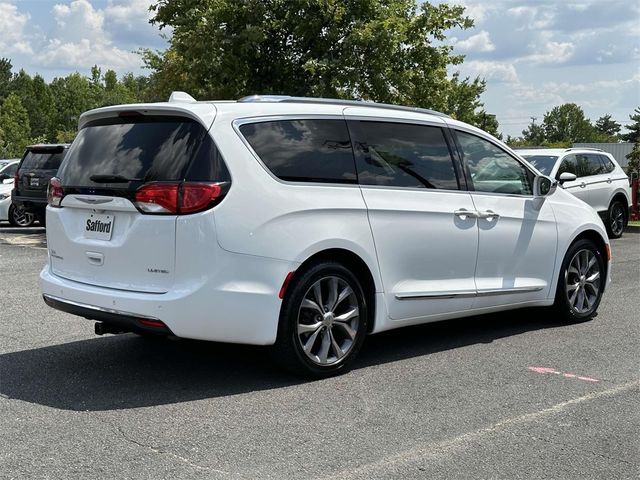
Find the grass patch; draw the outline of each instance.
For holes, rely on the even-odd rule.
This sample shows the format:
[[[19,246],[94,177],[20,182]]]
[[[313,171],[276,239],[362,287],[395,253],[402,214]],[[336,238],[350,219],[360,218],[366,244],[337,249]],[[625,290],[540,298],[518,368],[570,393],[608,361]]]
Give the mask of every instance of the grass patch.
[[[629,221],[628,224],[629,226],[633,226],[640,227],[640,221]]]

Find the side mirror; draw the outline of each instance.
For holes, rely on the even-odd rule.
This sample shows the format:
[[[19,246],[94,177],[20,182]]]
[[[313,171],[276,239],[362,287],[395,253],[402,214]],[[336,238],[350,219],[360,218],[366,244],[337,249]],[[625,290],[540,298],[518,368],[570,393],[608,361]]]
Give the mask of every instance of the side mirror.
[[[558,184],[554,180],[549,177],[545,176],[537,176],[534,180],[534,197],[543,197],[551,195],[555,190]]]
[[[13,178],[5,178],[7,179],[3,179],[0,183],[5,184],[11,184],[15,181],[14,180]]]
[[[559,175],[558,180],[560,184],[561,185],[562,185],[566,182],[576,181],[577,177],[575,174],[568,172],[564,172]]]

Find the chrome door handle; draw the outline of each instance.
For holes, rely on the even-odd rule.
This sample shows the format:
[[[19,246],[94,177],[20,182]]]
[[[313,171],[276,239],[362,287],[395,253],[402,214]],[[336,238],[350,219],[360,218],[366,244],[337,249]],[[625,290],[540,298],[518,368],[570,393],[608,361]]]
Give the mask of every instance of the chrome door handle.
[[[486,219],[491,220],[499,218],[500,216],[499,214],[494,212],[491,210],[487,210],[482,212],[478,212],[478,218]]]
[[[608,184],[612,183],[612,179],[611,178],[607,178],[607,183],[610,183]]]
[[[475,211],[471,211],[464,208],[462,208],[455,211],[454,210],[454,215],[464,220],[464,219],[469,218],[477,218],[479,214]]]
[[[585,188],[586,187],[586,183],[584,182],[583,181],[580,185],[581,188]]]

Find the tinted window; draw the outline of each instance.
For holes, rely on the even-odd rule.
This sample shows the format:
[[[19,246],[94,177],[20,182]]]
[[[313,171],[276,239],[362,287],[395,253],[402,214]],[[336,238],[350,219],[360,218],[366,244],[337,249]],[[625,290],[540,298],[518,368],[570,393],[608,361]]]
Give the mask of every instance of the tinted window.
[[[613,171],[615,169],[615,165],[614,164],[610,158],[604,155],[599,155],[601,161],[604,167],[604,171],[605,173],[609,173]]]
[[[459,189],[457,178],[448,146],[441,128],[428,126],[397,123],[375,122],[362,121],[357,123],[358,139],[358,153],[357,157],[358,175],[360,184],[424,188],[453,189]]]
[[[463,153],[463,158],[471,174],[475,191],[498,193],[532,195],[532,174],[524,165],[492,143],[477,136],[457,131],[457,137]]]
[[[579,177],[584,177],[604,173],[604,167],[599,159],[599,155],[593,154],[572,154],[563,159],[558,171],[558,177],[561,173],[568,172],[572,173]]]
[[[21,169],[32,170],[57,170],[60,166],[65,154],[65,151],[55,153],[38,151],[28,151],[22,163]]]
[[[280,179],[292,181],[343,183],[356,183],[357,179],[350,138],[345,120],[282,120],[241,125],[239,130],[268,169]]]
[[[104,186],[109,185],[119,188],[137,188],[140,183],[154,181],[178,181],[184,179],[206,181],[226,181],[226,170],[211,138],[199,123],[182,117],[142,117],[140,118],[112,119],[91,123],[79,132],[58,175],[65,186]],[[123,183],[95,183],[89,178],[93,175],[117,175],[134,180],[131,184]]]
[[[539,171],[545,175],[549,175],[555,164],[559,156],[547,155],[522,155],[525,159]]]

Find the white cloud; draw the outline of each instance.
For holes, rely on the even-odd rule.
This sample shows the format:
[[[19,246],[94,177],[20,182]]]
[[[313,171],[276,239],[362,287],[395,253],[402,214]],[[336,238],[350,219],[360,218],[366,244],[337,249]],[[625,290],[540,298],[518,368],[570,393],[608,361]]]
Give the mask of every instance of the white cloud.
[[[471,36],[464,40],[455,43],[455,47],[462,52],[490,52],[495,50],[495,46],[491,41],[489,33],[483,30],[476,34]]]
[[[526,62],[534,64],[560,64],[570,60],[574,53],[575,47],[572,42],[559,42],[552,40],[553,36],[552,32],[544,31],[538,37],[535,41],[531,42],[529,46],[534,53],[517,59],[520,62]]]
[[[96,64],[101,67],[119,70],[132,70],[140,64],[140,57],[132,52],[117,47],[105,27],[106,10],[97,9],[87,0],[74,0],[67,4],[55,4],[51,11],[53,19],[58,27],[55,31],[55,37],[49,37],[35,57],[36,62],[45,66],[65,67],[77,69],[87,69]],[[123,10],[118,10],[119,14],[125,14]]]
[[[31,54],[33,51],[29,40],[25,34],[25,27],[31,16],[27,13],[20,13],[15,4],[4,2],[0,2],[0,51],[2,55],[9,54]]]
[[[464,74],[472,77],[479,76],[484,78],[489,81],[498,82],[515,83],[519,82],[518,74],[513,64],[491,61],[485,61],[475,60],[462,63],[460,70]]]

